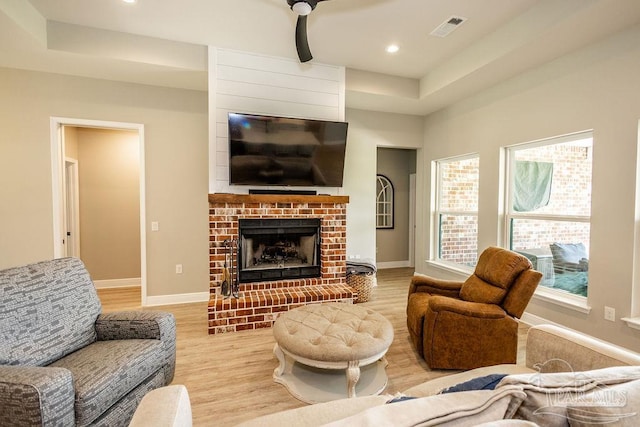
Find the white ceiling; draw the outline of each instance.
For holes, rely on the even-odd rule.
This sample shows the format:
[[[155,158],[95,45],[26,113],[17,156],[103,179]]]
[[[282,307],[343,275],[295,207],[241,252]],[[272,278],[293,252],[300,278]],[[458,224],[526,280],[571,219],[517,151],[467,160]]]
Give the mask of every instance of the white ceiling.
[[[640,22],[640,0],[332,0],[319,3],[308,19],[308,36],[314,62],[347,66],[347,107],[415,114],[426,114],[464,97]],[[206,91],[206,45],[297,59],[294,40],[296,17],[284,0],[139,0],[133,5],[119,0],[0,0],[0,66],[37,70]],[[454,14],[469,19],[446,38],[430,36],[430,32]],[[400,52],[388,55],[384,49],[390,42],[399,45]]]

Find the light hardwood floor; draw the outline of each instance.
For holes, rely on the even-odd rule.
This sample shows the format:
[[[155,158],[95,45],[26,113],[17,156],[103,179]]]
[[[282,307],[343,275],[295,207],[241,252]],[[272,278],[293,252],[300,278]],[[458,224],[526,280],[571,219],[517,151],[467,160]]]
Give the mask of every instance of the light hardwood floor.
[[[148,308],[144,310],[170,311],[175,315],[177,323],[177,357],[174,384],[184,384],[188,389],[192,406],[194,426],[230,426],[257,416],[306,405],[291,396],[283,386],[273,382],[272,373],[278,363],[272,352],[275,343],[270,329],[214,335],[207,334],[207,302]],[[394,340],[387,353],[389,381],[385,393],[393,394],[430,379],[450,374],[456,371],[431,371],[416,353],[411,344],[407,333],[405,312],[408,285],[414,269],[400,268],[377,271],[378,286],[374,289],[371,300],[362,304],[384,315],[393,325],[395,334]],[[105,312],[120,310],[140,309],[140,288],[119,288],[98,290]],[[523,339],[527,328],[521,327],[519,359],[524,350]]]

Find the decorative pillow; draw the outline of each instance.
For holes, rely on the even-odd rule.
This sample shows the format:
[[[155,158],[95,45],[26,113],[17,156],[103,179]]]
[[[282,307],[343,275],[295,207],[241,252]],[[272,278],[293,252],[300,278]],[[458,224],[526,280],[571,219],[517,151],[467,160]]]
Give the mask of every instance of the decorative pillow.
[[[403,391],[405,395],[420,397],[424,397],[439,394],[442,390],[479,377],[500,373],[505,373],[511,375],[522,374],[527,373],[532,375],[535,371],[523,365],[509,364],[501,364],[464,371],[453,374],[444,375],[419,384]]]
[[[445,389],[440,392],[440,394],[451,393],[456,392],[478,390],[491,390],[495,389],[498,384],[507,374],[491,374],[484,376],[475,378],[455,385]]]
[[[384,403],[386,404],[390,404],[404,401],[409,400],[416,399],[416,397],[404,395],[402,394],[398,394],[391,399]]]
[[[528,396],[517,409],[514,418],[529,420],[540,425],[552,427],[586,425],[585,421],[612,420],[630,423],[614,425],[640,425],[638,414],[640,410],[640,366],[627,366],[600,369],[591,371],[520,375],[506,376],[495,390],[499,390],[504,386],[521,386]]]
[[[353,416],[325,425],[325,427],[357,427],[389,425],[398,426],[443,426],[447,427],[458,426],[475,426],[481,423],[511,418],[517,408],[526,396],[520,387],[514,386],[505,386],[498,390],[483,390],[433,396],[402,401],[389,405],[381,405],[367,409]]]

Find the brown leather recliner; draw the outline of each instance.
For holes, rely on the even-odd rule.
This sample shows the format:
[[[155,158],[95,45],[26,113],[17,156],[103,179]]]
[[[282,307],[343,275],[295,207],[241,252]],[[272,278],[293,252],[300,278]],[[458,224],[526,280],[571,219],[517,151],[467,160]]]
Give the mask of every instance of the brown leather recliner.
[[[438,279],[416,273],[413,277],[409,289],[407,311],[407,325],[411,339],[418,352],[432,369],[468,369],[499,364],[516,362],[518,335],[518,318],[522,315],[542,276],[540,272],[533,270],[530,261],[520,254],[498,247],[489,247],[481,253],[473,275],[463,282]]]

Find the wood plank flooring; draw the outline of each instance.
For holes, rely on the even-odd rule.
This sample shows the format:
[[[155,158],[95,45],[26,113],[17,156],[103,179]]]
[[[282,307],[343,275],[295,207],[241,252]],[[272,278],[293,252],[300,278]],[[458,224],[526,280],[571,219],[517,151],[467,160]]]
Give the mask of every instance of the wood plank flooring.
[[[258,416],[306,405],[290,395],[284,387],[273,382],[272,373],[278,363],[272,352],[275,343],[270,329],[211,335],[207,333],[207,302],[148,308],[144,310],[170,311],[175,315],[177,323],[177,357],[174,384],[184,384],[188,389],[192,406],[194,426],[230,426]],[[394,340],[387,354],[389,383],[384,393],[393,394],[430,379],[450,374],[456,371],[431,371],[416,353],[411,344],[407,333],[405,312],[408,285],[414,269],[400,268],[380,270],[377,275],[378,286],[374,288],[371,300],[362,304],[384,315],[393,324],[395,335]],[[102,289],[98,291],[105,311],[140,309],[140,288],[121,288],[117,289]],[[523,327],[521,331],[521,344],[519,354],[523,352],[523,338],[527,330]]]

